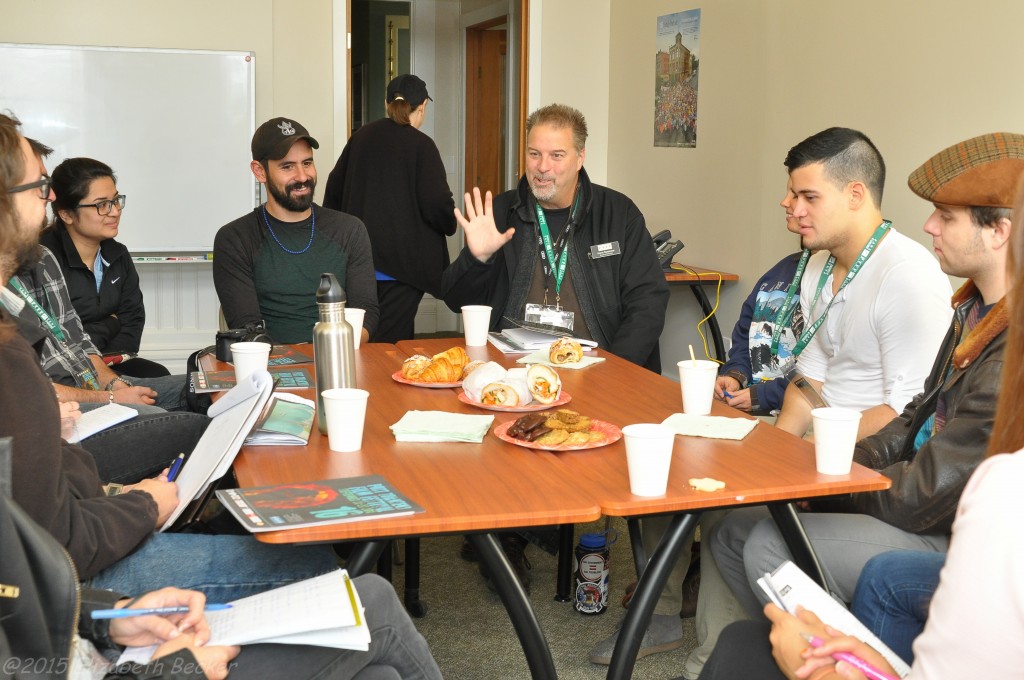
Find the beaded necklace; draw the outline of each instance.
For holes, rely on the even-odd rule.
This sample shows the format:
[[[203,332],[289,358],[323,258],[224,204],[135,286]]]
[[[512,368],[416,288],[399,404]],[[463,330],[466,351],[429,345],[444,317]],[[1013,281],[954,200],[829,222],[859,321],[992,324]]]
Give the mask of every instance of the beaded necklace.
[[[315,231],[315,210],[311,209],[311,231],[308,243],[302,250],[292,250],[284,246],[271,227],[267,214],[266,208],[266,204],[263,204],[262,209],[264,221],[273,238],[282,250],[290,254],[302,254],[308,251],[313,242]]]

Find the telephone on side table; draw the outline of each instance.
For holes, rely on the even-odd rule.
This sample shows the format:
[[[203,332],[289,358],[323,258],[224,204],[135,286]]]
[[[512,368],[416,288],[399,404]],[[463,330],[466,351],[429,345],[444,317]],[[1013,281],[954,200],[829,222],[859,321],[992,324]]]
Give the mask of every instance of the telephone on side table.
[[[673,258],[677,253],[683,249],[684,245],[681,241],[675,240],[671,240],[671,234],[670,230],[663,230],[653,236],[652,239],[659,262],[663,270],[670,270],[672,265]]]

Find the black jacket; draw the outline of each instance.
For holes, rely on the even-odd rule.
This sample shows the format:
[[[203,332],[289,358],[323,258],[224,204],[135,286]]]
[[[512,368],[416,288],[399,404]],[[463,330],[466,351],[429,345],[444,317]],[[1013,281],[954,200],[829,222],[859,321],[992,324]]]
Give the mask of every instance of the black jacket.
[[[437,147],[431,138],[411,125],[401,125],[385,117],[362,127],[353,134],[339,158],[326,183],[323,205],[355,216],[364,222],[371,241],[375,269],[400,281],[436,296],[440,288],[441,274],[449,262],[446,237],[455,233],[454,201],[446,177],[446,171]]]
[[[573,219],[569,268],[585,321],[594,339],[604,348],[619,356],[660,373],[659,337],[664,325],[669,289],[656,257],[643,215],[631,200],[619,192],[592,183],[583,168],[579,175],[582,202]],[[442,280],[442,296],[447,305],[456,313],[466,304],[483,304],[492,306],[491,330],[498,330],[511,324],[502,320],[504,315],[521,316],[530,281],[515,280],[520,257],[539,257],[534,199],[524,176],[516,190],[506,192],[493,199],[493,212],[498,231],[505,232],[510,227],[516,228],[515,237],[486,263],[481,263],[465,248],[444,273]],[[618,244],[620,254],[593,258],[592,246]]]
[[[880,472],[892,480],[891,488],[884,491],[857,494],[814,502],[815,509],[867,514],[906,531],[921,534],[950,533],[959,500],[968,479],[984,458],[992,431],[1006,339],[1007,318],[1005,298],[996,304],[966,338],[961,340],[964,319],[978,291],[969,280],[954,296],[955,311],[952,323],[921,394],[917,395],[899,416],[877,433],[858,442],[853,456],[856,462]],[[939,394],[944,394],[946,406],[946,425],[915,451],[914,440],[921,427],[935,412]]]
[[[107,264],[99,293],[97,293],[94,275],[82,260],[65,226],[60,224],[41,233],[40,243],[52,251],[63,273],[72,303],[83,324],[85,330],[101,353],[125,352],[131,354],[138,353],[145,324],[145,311],[139,277],[129,252],[125,246],[113,239],[104,240],[100,245],[101,255]]]

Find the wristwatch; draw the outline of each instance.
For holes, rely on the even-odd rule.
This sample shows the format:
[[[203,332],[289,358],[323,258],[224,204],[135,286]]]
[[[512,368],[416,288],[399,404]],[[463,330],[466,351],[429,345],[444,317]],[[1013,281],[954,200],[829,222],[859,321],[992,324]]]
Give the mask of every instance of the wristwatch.
[[[108,382],[105,389],[112,390],[113,386],[115,382],[121,382],[125,385],[129,387],[133,387],[134,383],[129,379],[123,376],[119,375]]]

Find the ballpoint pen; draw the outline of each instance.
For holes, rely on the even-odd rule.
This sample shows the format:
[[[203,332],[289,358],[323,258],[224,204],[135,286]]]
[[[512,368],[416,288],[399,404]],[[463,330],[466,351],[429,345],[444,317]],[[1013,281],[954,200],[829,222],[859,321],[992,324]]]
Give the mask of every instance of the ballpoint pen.
[[[722,391],[725,398],[730,399],[734,397],[734,395],[723,389]]]
[[[893,676],[878,669],[866,661],[849,652],[836,652],[830,655],[835,659],[844,661],[850,664],[859,670],[870,680],[900,680],[897,676]],[[824,641],[819,637],[802,632],[801,635],[811,646],[816,648],[823,645]]]
[[[179,474],[184,462],[185,454],[181,452],[171,463],[167,478],[168,482],[173,482]]]
[[[171,606],[167,607],[132,609],[107,609],[95,610],[90,613],[91,619],[113,619],[126,618],[151,615],[166,615],[180,613],[187,613],[190,607],[184,606]],[[205,605],[204,611],[219,611],[230,609],[232,605],[226,604],[209,603]]]

